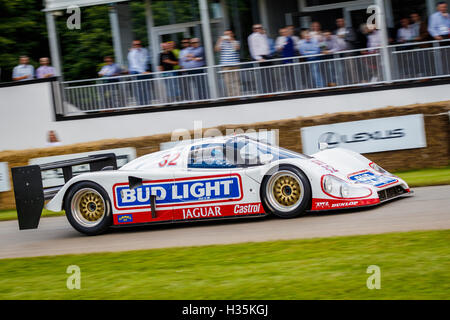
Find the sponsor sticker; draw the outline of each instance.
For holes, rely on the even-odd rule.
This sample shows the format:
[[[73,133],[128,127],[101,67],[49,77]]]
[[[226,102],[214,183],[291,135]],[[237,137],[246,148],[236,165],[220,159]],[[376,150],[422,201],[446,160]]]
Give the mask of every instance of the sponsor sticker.
[[[331,208],[341,208],[354,206],[358,205],[358,202],[357,201],[353,201],[351,202],[347,202],[333,203],[331,206]]]
[[[133,215],[131,214],[121,214],[123,215],[118,215],[117,218],[119,223],[126,223],[133,222]]]
[[[216,206],[212,207],[202,207],[192,208],[182,209],[183,215],[183,219],[205,218],[210,217],[215,217],[222,216],[221,210],[221,206]]]
[[[259,213],[263,210],[260,209],[262,208],[260,203],[256,204],[253,204],[235,205],[234,209],[234,213],[239,215],[242,214],[242,215],[249,214]]]
[[[150,206],[150,195],[156,195],[156,204],[161,206],[168,205],[186,205],[192,203],[217,202],[231,200],[239,200],[241,197],[241,182],[239,176],[230,176],[207,177],[174,181],[168,180],[161,182],[144,182],[142,186],[134,189],[130,189],[127,183],[115,185],[113,189],[115,200],[116,209],[144,208]]]
[[[342,200],[324,199],[312,199],[312,211],[328,210],[341,209],[372,205],[376,204],[380,202],[378,198],[371,198],[373,199],[368,199],[349,201]]]
[[[397,182],[398,180],[392,177],[381,175],[374,174],[373,172],[367,171],[361,171],[363,172],[356,173],[349,176],[349,179],[356,182],[366,184],[372,185],[379,188],[393,183]]]

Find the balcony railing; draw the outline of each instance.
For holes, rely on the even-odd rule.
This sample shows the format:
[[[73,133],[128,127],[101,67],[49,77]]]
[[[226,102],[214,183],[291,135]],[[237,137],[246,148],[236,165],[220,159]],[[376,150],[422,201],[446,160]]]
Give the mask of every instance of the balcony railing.
[[[63,82],[63,94],[65,102],[62,114],[66,116],[105,111],[115,111],[148,107],[171,106],[182,104],[255,97],[259,96],[341,88],[364,86],[394,82],[409,81],[450,76],[450,41],[434,41],[388,46],[390,66],[383,65],[382,52],[380,47],[309,56],[303,56],[259,62],[245,62],[230,66],[217,65],[213,67],[152,73],[147,75],[130,75],[115,77],[80,80]],[[392,79],[385,79],[385,68],[390,68]],[[214,81],[210,82],[211,72]],[[217,86],[213,91],[211,85]]]

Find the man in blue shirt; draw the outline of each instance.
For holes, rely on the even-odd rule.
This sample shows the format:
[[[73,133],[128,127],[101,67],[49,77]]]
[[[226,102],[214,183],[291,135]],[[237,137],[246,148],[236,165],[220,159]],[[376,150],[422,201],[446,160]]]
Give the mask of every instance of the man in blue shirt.
[[[182,49],[180,50],[179,59],[179,65],[181,68],[182,69],[186,69],[185,63],[189,62],[186,59],[185,61],[185,57],[189,52],[190,44],[190,40],[189,38],[185,38],[183,39],[182,40]]]
[[[21,56],[19,60],[19,65],[18,65],[13,69],[12,80],[15,81],[19,81],[32,80],[34,77],[34,68],[33,66],[29,64],[29,58],[26,56]]]
[[[294,40],[292,31],[293,29],[285,27],[280,29],[279,32],[280,36],[276,40],[276,49],[280,54],[282,58],[287,58],[296,56],[296,45]],[[288,65],[280,68],[284,75],[283,74],[284,79],[276,82],[282,86],[277,90],[287,91],[291,91],[295,89],[295,78],[294,69],[292,65]],[[281,64],[292,64],[294,61],[291,59],[285,59],[287,60],[282,60]]]
[[[201,68],[206,65],[204,49],[200,44],[200,40],[197,38],[192,38],[190,41],[190,45],[184,58],[184,67],[187,69]],[[207,93],[206,76],[205,69],[197,69],[195,70],[188,70],[188,74],[193,75],[192,77],[189,77],[190,82],[193,87],[194,100],[202,100],[206,99],[208,95]]]
[[[184,68],[187,69],[197,68],[204,67],[205,65],[205,57],[204,50],[202,46],[200,46],[200,40],[197,38],[193,38],[189,41],[191,46],[187,49],[187,51],[184,57]]]
[[[294,57],[296,54],[296,45],[295,41],[293,37],[292,29],[286,27],[281,29],[280,30],[280,36],[277,38],[276,43],[276,49],[281,53],[281,57],[284,58]],[[294,61],[290,60],[283,60],[283,64],[291,63]]]
[[[450,17],[448,11],[448,6],[446,2],[439,2],[437,5],[437,12],[430,16],[428,30],[432,37],[436,40],[441,40],[448,39],[450,34]]]
[[[100,87],[105,107],[120,107],[125,106],[125,100],[122,94],[121,90],[116,90],[119,89],[117,85],[104,85]],[[119,76],[122,70],[118,64],[114,63],[114,59],[110,56],[106,56],[104,59],[104,65],[98,73],[99,76],[103,78],[107,78]],[[106,79],[103,83],[116,83],[120,81],[117,77],[112,79]]]
[[[320,60],[319,54],[321,53],[320,45],[317,40],[313,39],[312,35],[306,31],[303,35],[304,39],[299,42],[299,51],[302,56],[307,56],[306,61],[313,61]],[[309,66],[311,73],[315,83],[314,86],[315,88],[319,88],[323,87],[323,83],[322,76],[320,72],[320,62],[314,62],[305,66]]]
[[[132,47],[129,51],[127,58],[128,58],[128,64],[129,74],[134,75],[140,75],[131,79],[133,80],[145,80],[150,78],[148,69],[149,59],[149,55],[147,49],[142,47],[142,44],[140,40],[134,40],[132,43]],[[136,94],[135,98],[138,105],[146,105],[150,103],[151,81],[138,81],[132,84],[133,89],[131,90]]]
[[[304,39],[299,42],[299,46],[298,50],[302,56],[314,56],[314,57],[308,57],[307,60],[308,61],[318,60],[320,58],[315,56],[316,55],[320,54],[321,52],[320,46],[318,42],[314,39],[312,37],[310,33],[305,31],[304,35]]]
[[[106,56],[104,59],[105,64],[98,73],[100,77],[110,77],[119,76],[121,72],[121,68],[117,65],[119,64],[114,63],[114,59],[110,56]]]

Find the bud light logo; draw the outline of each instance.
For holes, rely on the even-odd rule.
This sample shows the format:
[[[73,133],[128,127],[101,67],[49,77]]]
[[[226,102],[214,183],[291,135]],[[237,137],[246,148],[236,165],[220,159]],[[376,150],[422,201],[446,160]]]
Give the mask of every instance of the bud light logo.
[[[114,187],[115,199],[115,204],[117,209],[143,208],[150,206],[150,195],[156,195],[156,205],[186,205],[191,203],[204,202],[219,202],[222,200],[239,200],[241,197],[241,185],[239,176],[224,176],[215,178],[213,177],[206,179],[205,178],[174,181],[166,180],[163,182],[146,182],[140,187],[134,189],[130,189],[127,183],[117,185]]]

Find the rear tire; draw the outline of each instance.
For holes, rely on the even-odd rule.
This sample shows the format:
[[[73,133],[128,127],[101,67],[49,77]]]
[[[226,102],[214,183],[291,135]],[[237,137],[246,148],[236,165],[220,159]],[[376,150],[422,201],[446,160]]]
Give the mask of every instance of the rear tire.
[[[75,184],[73,187],[72,186],[66,195],[64,203],[64,209],[66,213],[66,217],[73,228],[82,233],[88,235],[97,235],[106,231],[112,223],[112,219],[111,204],[107,193],[101,186],[93,182],[86,181]]]
[[[280,166],[269,171],[265,176],[262,182],[260,192],[263,206],[267,212],[270,212],[281,218],[293,218],[305,214],[311,202],[312,193],[310,184],[306,175],[299,169],[291,165],[280,165]]]

